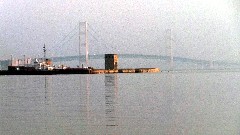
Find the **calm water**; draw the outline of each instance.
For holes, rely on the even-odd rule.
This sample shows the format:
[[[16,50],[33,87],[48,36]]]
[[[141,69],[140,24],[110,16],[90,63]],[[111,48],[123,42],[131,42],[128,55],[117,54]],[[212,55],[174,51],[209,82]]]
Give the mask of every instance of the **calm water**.
[[[240,72],[177,72],[173,73],[141,74],[123,74],[89,75],[67,75],[45,76],[0,76],[0,135],[14,135],[18,134],[27,135],[33,134],[46,135],[54,135],[68,134],[93,135],[97,134],[102,135],[131,135],[138,134],[142,135],[151,134],[156,135],[160,134],[175,135],[191,135],[195,134],[206,135],[240,135]]]

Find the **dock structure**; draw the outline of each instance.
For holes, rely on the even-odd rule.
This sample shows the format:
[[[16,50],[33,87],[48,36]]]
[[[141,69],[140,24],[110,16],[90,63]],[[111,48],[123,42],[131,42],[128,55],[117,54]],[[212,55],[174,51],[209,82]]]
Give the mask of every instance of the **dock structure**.
[[[92,74],[102,74],[119,73],[153,73],[160,72],[160,69],[158,68],[130,68],[122,69],[118,69],[118,55],[116,54],[105,54],[105,69],[94,69],[92,70]]]
[[[101,69],[83,68],[75,68],[63,69],[45,70],[35,70],[32,68],[30,68],[18,67],[18,70],[8,70],[0,71],[0,75],[49,75],[66,74],[106,74],[123,73],[153,73],[160,72],[160,69],[158,68],[145,68],[127,69],[116,69],[111,70]]]
[[[50,66],[52,65],[52,61],[49,59],[44,58],[42,61],[35,61],[33,66],[28,65],[28,66],[22,65],[12,66],[14,65],[8,66],[8,70],[0,70],[0,75],[47,75],[66,74],[104,74],[123,73],[153,73],[160,72],[160,69],[158,68],[127,68],[123,69],[119,68],[118,70],[118,55],[116,54],[105,54],[105,69],[96,69],[92,67],[73,68],[67,67],[57,68]]]
[[[94,69],[92,70],[92,74],[104,74],[119,73],[153,73],[160,72],[160,69],[158,68],[132,68],[130,69],[113,69],[109,70],[103,69]]]

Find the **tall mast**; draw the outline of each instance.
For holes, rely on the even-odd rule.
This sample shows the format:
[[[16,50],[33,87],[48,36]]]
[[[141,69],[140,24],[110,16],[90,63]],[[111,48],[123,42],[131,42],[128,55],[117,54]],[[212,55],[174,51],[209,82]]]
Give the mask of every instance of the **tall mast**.
[[[43,61],[45,64],[46,60],[46,48],[44,43],[43,49],[44,55]],[[43,70],[45,70],[44,63],[43,65]]]
[[[44,56],[44,61],[46,58],[46,50],[45,43],[43,48]]]

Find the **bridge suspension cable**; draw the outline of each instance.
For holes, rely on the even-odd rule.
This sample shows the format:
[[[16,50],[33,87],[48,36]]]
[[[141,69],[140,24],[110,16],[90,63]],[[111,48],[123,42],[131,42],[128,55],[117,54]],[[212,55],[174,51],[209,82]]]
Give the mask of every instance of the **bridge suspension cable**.
[[[112,52],[112,48],[111,48],[108,46],[106,41],[102,38],[101,37],[98,33],[99,32],[95,32],[97,31],[89,24],[88,23],[89,29],[89,33],[92,38],[96,41],[98,42],[96,43],[100,45],[97,46],[103,47],[106,48],[102,50],[111,50]],[[100,47],[96,48],[98,49]],[[99,52],[98,50],[97,52]]]
[[[52,49],[54,53],[54,50],[56,53],[56,49],[58,52],[58,48],[59,49],[66,44],[71,40],[75,37],[74,36],[78,37],[75,35],[77,35],[77,31],[78,25],[74,25],[76,26],[62,38],[62,40],[55,43]]]
[[[76,43],[76,39],[79,38],[79,59],[79,64],[81,64],[80,61],[82,58],[81,54],[82,55],[81,51],[83,51],[84,50],[80,49],[83,45],[86,47],[86,51],[85,55],[87,55],[89,54],[88,49],[88,47],[92,48],[90,49],[92,54],[100,54],[100,50],[106,51],[104,50],[110,50],[111,52],[112,48],[109,46],[108,46],[107,42],[103,40],[101,33],[93,27],[93,26],[86,22],[79,22],[79,24],[77,24],[67,33],[66,33],[60,41],[55,43],[55,44],[51,50],[53,51],[51,52],[62,52],[64,51],[59,49],[63,49],[65,45],[69,46],[75,46],[74,44]],[[88,59],[88,56],[86,56],[86,60]],[[86,61],[86,65],[87,65],[88,62]],[[70,43],[73,41],[75,43]],[[78,48],[77,45],[76,48]],[[59,56],[58,54],[57,56]],[[88,46],[85,46],[86,45]],[[56,54],[55,55],[56,57]],[[81,55],[81,58],[80,57]]]

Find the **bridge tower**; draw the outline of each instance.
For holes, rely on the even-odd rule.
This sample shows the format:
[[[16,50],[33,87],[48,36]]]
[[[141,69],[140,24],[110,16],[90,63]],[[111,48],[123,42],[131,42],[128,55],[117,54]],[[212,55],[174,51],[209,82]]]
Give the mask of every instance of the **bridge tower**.
[[[167,48],[166,52],[166,56],[168,56],[168,59],[170,70],[173,70],[173,65],[174,67],[173,62],[173,50],[172,45],[173,47],[173,42],[172,29],[167,29],[167,40],[166,45],[167,43],[166,50]]]
[[[86,22],[79,22],[79,66],[83,64],[82,62],[81,64],[81,55],[85,55],[85,66],[88,67],[89,63],[89,58],[88,54],[89,56],[88,39],[88,23]]]

